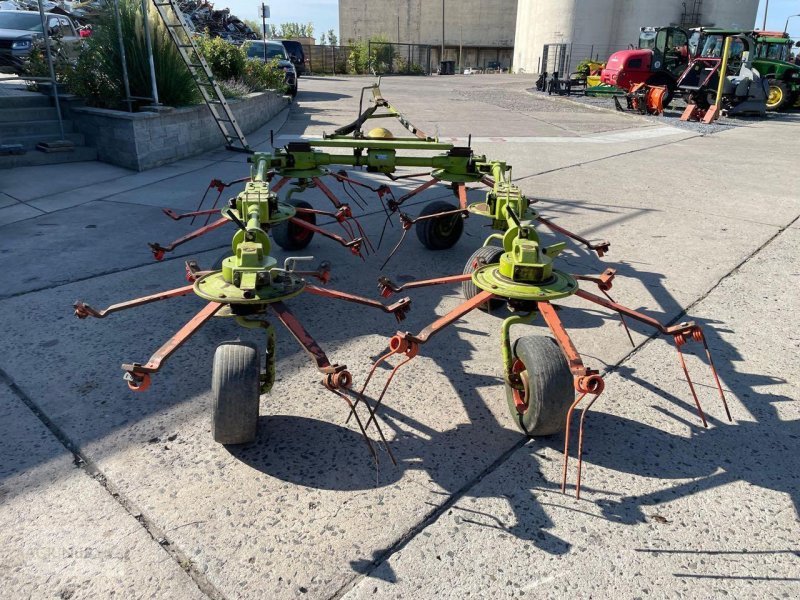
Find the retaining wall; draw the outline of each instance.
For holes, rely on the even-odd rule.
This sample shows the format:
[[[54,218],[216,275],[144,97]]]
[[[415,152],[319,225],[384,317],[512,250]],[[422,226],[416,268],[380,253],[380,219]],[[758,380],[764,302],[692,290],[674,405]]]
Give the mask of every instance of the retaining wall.
[[[207,106],[203,105],[173,109],[167,111],[130,113],[122,111],[85,107],[70,108],[70,116],[77,130],[85,135],[87,145],[97,148],[99,160],[139,171],[152,168],[223,146],[225,141]],[[230,101],[230,105],[236,119],[245,134],[252,132],[260,128],[287,106],[290,100],[274,92],[261,92],[248,95],[242,99]]]

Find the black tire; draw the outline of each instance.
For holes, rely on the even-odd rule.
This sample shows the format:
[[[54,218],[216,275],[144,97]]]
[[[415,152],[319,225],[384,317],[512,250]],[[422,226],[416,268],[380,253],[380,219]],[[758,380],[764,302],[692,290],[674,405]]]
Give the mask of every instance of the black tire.
[[[223,254],[219,255],[212,265],[211,270],[214,271],[218,271],[222,269],[223,261],[227,258],[232,255],[229,247]]]
[[[417,223],[415,227],[418,238],[425,247],[430,250],[444,250],[449,249],[457,243],[463,232],[463,217],[459,214],[453,214],[424,220]],[[459,209],[456,206],[444,201],[433,201],[424,207],[419,216],[424,216]]]
[[[245,342],[226,342],[217,347],[214,357],[212,376],[213,407],[212,412],[212,434],[215,441],[225,445],[250,443],[255,440],[259,413],[260,381],[260,368],[257,349],[254,344]]]
[[[498,263],[500,258],[504,252],[504,249],[496,246],[486,246],[478,249],[472,254],[466,263],[462,274],[471,274],[479,268],[486,265]],[[477,295],[481,290],[470,280],[462,282],[462,293],[466,301],[469,300]],[[478,308],[486,312],[494,312],[500,309],[506,302],[498,299],[493,299],[488,302],[481,304]]]
[[[530,437],[551,435],[563,431],[568,410],[574,400],[575,395],[573,379],[567,361],[560,349],[552,338],[540,336],[525,336],[517,340],[512,347],[515,359],[514,370],[520,373],[526,391],[522,392],[513,389],[506,383],[505,388],[508,405],[512,417],[523,432]],[[528,405],[522,414],[518,411],[515,400],[515,394]]]
[[[307,247],[311,242],[316,232],[304,228],[288,221],[276,225],[272,230],[272,236],[274,241],[283,249],[289,251],[301,250]],[[298,214],[295,217],[314,225],[316,224],[316,217],[315,213]],[[312,208],[311,204],[302,200],[293,200],[288,203],[297,208]]]
[[[289,95],[293,98],[295,98],[297,96],[298,90],[298,86],[296,85],[289,89]]]
[[[793,95],[787,84],[782,81],[774,79],[768,79],[769,88],[766,109],[771,112],[780,111],[793,105]]]

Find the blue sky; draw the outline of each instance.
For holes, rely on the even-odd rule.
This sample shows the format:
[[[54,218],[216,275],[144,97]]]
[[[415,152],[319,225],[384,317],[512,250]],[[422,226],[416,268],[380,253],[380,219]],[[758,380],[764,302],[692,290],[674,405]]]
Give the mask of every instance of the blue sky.
[[[267,23],[279,24],[285,22],[298,22],[303,23],[312,22],[314,26],[314,34],[317,39],[322,32],[326,32],[330,29],[334,29],[338,36],[338,0],[266,0],[266,4],[270,7],[271,17]],[[242,19],[254,19],[261,23],[260,12],[261,2],[256,0],[211,0],[218,9],[228,6],[232,13]]]
[[[338,33],[338,0],[273,0],[267,3],[271,10],[271,22],[278,23],[294,21],[301,22],[312,22],[315,27],[315,36],[332,28]],[[787,15],[800,14],[800,0],[769,0],[769,10],[767,24],[767,30],[783,30]],[[213,0],[219,9],[227,5],[234,14],[241,18],[259,19],[261,2],[252,0]],[[789,21],[789,31],[795,39],[800,39],[800,16]],[[758,26],[762,25],[766,0],[761,0],[757,20]]]
[[[788,15],[800,14],[800,0],[769,0],[769,9],[767,21],[767,29],[772,30],[783,31]],[[800,17],[795,17],[789,21],[788,32],[792,35],[793,39],[800,39]],[[757,23],[760,28],[763,23],[763,19],[766,0],[761,0],[758,14]]]

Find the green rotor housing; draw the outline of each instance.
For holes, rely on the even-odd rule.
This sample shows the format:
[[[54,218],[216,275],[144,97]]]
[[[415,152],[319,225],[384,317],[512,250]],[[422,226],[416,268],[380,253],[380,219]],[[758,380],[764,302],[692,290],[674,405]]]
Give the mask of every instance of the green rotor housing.
[[[531,221],[521,221],[518,226],[514,219],[509,218],[508,229],[503,237],[503,246],[505,251],[501,256],[498,264],[490,264],[476,270],[472,275],[472,281],[478,288],[508,299],[528,301],[549,301],[564,298],[574,294],[578,289],[578,282],[570,275],[553,268],[553,259],[564,250],[567,244],[563,242],[546,247],[542,246]],[[508,209],[503,210],[508,216]]]

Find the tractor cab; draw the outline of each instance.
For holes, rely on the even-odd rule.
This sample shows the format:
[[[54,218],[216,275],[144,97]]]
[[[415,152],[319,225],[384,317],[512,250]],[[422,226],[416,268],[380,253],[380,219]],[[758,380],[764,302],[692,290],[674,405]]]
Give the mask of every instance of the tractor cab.
[[[730,114],[758,114],[763,115],[766,107],[767,89],[766,84],[753,64],[756,48],[754,37],[745,33],[731,31],[698,29],[694,31],[689,42],[689,47],[693,57],[688,66],[678,81],[678,89],[686,94],[689,108],[696,107],[703,111],[713,106],[725,110]],[[717,93],[722,78],[721,104],[717,106]]]
[[[676,27],[643,27],[640,31],[638,48],[615,52],[609,59],[605,68],[601,74],[602,83],[628,90],[636,84],[661,85],[673,89],[677,78],[683,71],[689,59],[688,42],[689,38],[687,30]]]

